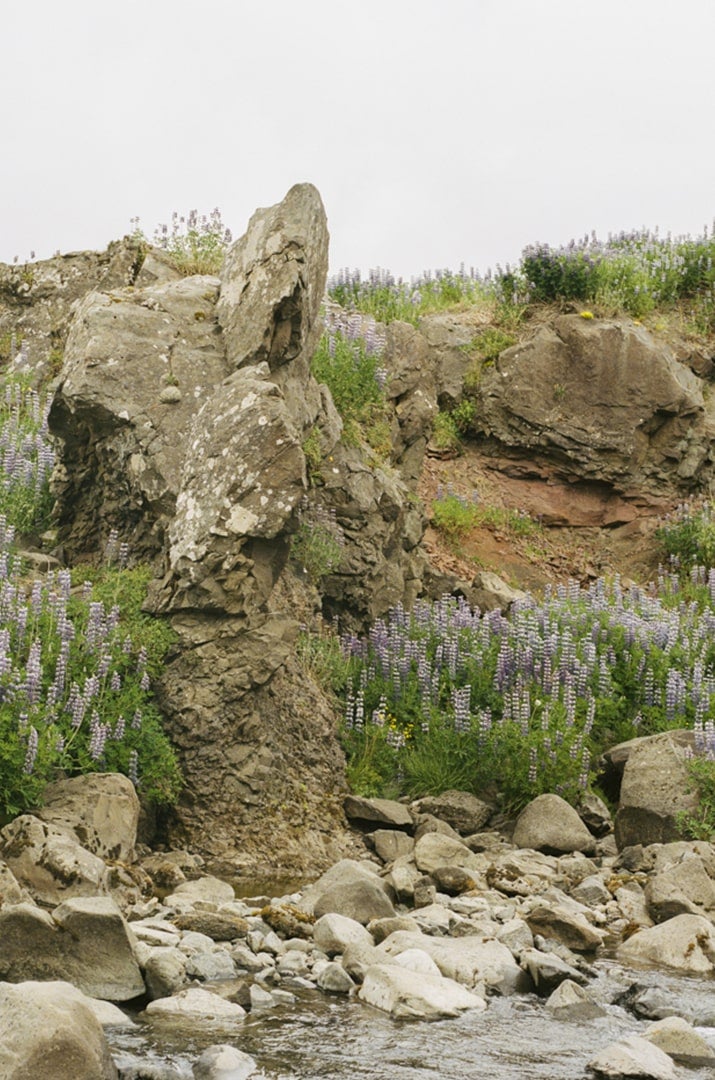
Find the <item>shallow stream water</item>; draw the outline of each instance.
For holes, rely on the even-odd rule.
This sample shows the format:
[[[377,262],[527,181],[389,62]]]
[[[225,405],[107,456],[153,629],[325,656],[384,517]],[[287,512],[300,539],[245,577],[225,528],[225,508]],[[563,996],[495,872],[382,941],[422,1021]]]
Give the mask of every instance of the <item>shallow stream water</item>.
[[[140,1028],[110,1033],[110,1043],[119,1066],[137,1059],[171,1065],[188,1080],[201,1050],[214,1043],[228,1043],[253,1056],[265,1077],[271,1080],[465,1080],[578,1080],[587,1076],[586,1066],[593,1056],[618,1038],[643,1032],[648,1024],[610,1002],[637,979],[663,988],[674,1011],[687,1017],[715,1050],[715,979],[689,979],[659,972],[632,972],[605,960],[596,964],[597,978],[588,985],[591,996],[607,1008],[607,1015],[593,1020],[572,1022],[554,1020],[540,999],[531,995],[491,998],[486,1011],[454,1019],[429,1022],[392,1021],[386,1014],[355,1001],[306,990],[296,991],[296,1003],[256,1012],[232,1028],[193,1029],[139,1022]],[[678,1072],[689,1080],[713,1080],[715,1069],[686,1069]]]

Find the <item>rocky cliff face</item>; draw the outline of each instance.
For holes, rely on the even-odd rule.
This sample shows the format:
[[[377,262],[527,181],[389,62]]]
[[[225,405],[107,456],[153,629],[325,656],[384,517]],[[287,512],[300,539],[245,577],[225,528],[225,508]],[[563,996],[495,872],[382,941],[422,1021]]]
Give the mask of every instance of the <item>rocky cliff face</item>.
[[[311,185],[297,185],[280,205],[254,213],[245,236],[230,249],[220,278],[201,277],[145,283],[138,277],[130,287],[90,291],[76,306],[49,422],[61,449],[56,491],[60,536],[70,559],[97,555],[112,528],[130,545],[134,559],[152,560],[158,572],[149,607],[172,623],[180,641],[158,688],[167,728],[181,752],[186,789],[171,829],[181,842],[236,862],[242,855],[300,867],[333,858],[349,837],[341,830],[344,763],[336,741],[333,710],[297,666],[295,644],[299,627],[294,600],[285,601],[290,544],[308,488],[303,441],[315,425],[332,464],[323,489],[310,495],[335,511],[346,538],[343,565],[332,579],[332,598],[359,623],[418,591],[421,560],[413,554],[422,532],[422,516],[397,472],[368,466],[360,451],[339,445],[341,424],[328,393],[311,377],[310,362],[322,331],[320,308],[326,285],[328,233],[321,198]]]

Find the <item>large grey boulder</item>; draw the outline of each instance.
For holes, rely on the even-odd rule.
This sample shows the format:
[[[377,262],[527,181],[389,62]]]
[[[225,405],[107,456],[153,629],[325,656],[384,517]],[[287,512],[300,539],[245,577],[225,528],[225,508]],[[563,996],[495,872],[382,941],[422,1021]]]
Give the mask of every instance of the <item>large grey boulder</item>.
[[[107,893],[108,873],[105,862],[81,845],[74,833],[43,821],[28,813],[14,819],[0,833],[0,854],[18,882],[39,902],[52,907],[71,897],[92,897],[99,893]]]
[[[621,491],[639,489],[662,495],[664,480],[675,486],[712,468],[710,444],[712,426],[703,397],[702,381],[674,358],[667,346],[651,337],[645,329],[626,320],[585,320],[576,315],[563,315],[538,328],[530,339],[503,351],[493,365],[483,368],[478,390],[477,431],[491,440],[496,448],[512,454],[529,452],[538,461],[555,463],[563,475],[603,482]]]
[[[429,813],[449,823],[456,831],[465,836],[480,831],[487,823],[493,812],[491,807],[467,791],[448,790],[437,796],[429,796],[419,799],[412,807],[418,814]]]
[[[464,868],[480,867],[479,858],[465,844],[437,832],[428,832],[419,837],[416,842],[413,855],[416,866],[425,874],[430,874],[435,870],[445,866]]]
[[[58,781],[46,787],[43,794],[43,805],[37,812],[37,817],[51,824],[72,832],[83,847],[103,860],[133,862],[140,808],[134,785],[128,778],[120,774],[90,773],[86,775]]]
[[[127,925],[114,901],[107,897],[68,899],[51,914],[29,904],[23,903],[0,910],[0,978],[13,983],[36,979],[67,979],[89,996],[116,1001],[125,1001],[144,993],[144,986]]]
[[[674,917],[654,927],[641,930],[631,936],[618,947],[616,955],[620,963],[671,968],[685,974],[711,974],[715,969],[715,929],[709,920],[699,915],[683,914]]]
[[[642,1037],[657,1046],[676,1061],[693,1066],[708,1066],[712,1069],[715,1065],[715,1051],[703,1037],[682,1017],[670,1016],[649,1025]]]
[[[715,848],[710,844],[702,842],[689,843],[682,841],[664,845],[658,849],[655,864],[645,888],[645,898],[649,913],[656,922],[662,922],[680,914],[691,914],[704,915],[715,923]]]
[[[388,1013],[396,1019],[432,1019],[455,1016],[466,1010],[485,1010],[486,1004],[482,997],[470,991],[452,979],[437,975],[412,971],[398,965],[380,964],[367,969],[358,996],[361,1000]]]
[[[595,851],[595,839],[584,824],[575,809],[557,794],[542,794],[531,801],[520,814],[515,826],[512,839],[517,848],[540,850],[552,854],[557,854],[576,851],[591,853]]]
[[[116,1080],[117,1074],[101,1024],[84,996],[66,981],[25,981],[18,984],[0,983],[0,1075],[6,1080],[27,1080],[32,1077],[46,1077],[55,1080]]]
[[[378,823],[385,827],[400,829],[411,829],[413,825],[413,818],[408,808],[403,804],[395,800],[378,798],[368,798],[350,794],[344,799],[343,806],[345,813],[349,820],[362,824],[373,823]]]
[[[326,914],[333,913],[342,915],[364,925],[375,919],[394,916],[396,911],[386,893],[382,882],[378,879],[370,880],[365,879],[333,885],[319,896],[314,906],[314,914],[319,919]]]
[[[677,819],[679,814],[693,811],[697,805],[697,795],[693,792],[688,772],[686,750],[668,732],[643,739],[631,749],[624,768],[618,809],[615,821],[615,836],[619,849],[636,844],[667,843],[682,838]]]
[[[427,953],[435,962],[443,975],[480,992],[491,991],[506,994],[530,988],[530,979],[519,967],[509,949],[499,941],[477,935],[456,938],[448,937],[437,937],[406,931],[397,931],[384,940],[376,949],[385,957],[394,957],[409,949],[419,949]]]
[[[374,942],[372,936],[362,923],[350,917],[336,913],[326,913],[316,920],[313,930],[313,940],[316,946],[321,949],[329,956],[344,953],[347,947],[351,945],[365,945],[372,946]]]

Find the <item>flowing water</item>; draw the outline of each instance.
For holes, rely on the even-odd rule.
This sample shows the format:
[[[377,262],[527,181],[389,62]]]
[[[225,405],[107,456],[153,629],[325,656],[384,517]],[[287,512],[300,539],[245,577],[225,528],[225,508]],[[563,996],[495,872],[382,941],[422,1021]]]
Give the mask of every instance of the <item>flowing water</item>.
[[[124,1065],[139,1058],[146,1062],[172,1064],[180,1077],[192,1078],[192,1064],[207,1045],[226,1042],[253,1056],[266,1079],[276,1080],[490,1080],[582,1080],[588,1061],[608,1044],[626,1035],[641,1034],[648,1024],[610,1002],[635,981],[659,986],[665,993],[673,1012],[688,1018],[715,1050],[715,979],[689,979],[659,972],[630,972],[606,960],[597,964],[598,977],[588,985],[591,995],[607,1008],[607,1015],[584,1022],[555,1021],[539,998],[529,995],[491,999],[484,1013],[465,1013],[458,1019],[427,1022],[394,1021],[379,1011],[354,1001],[310,991],[297,990],[295,1003],[252,1014],[233,1028],[200,1029],[141,1023],[140,1028],[109,1034],[117,1064]],[[713,1080],[714,1068],[686,1069],[687,1080]]]

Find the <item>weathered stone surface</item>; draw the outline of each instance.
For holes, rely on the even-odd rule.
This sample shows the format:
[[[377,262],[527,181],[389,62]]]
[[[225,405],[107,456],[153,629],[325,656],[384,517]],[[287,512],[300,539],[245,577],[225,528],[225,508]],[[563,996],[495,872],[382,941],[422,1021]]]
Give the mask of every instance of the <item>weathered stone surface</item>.
[[[419,799],[412,806],[417,813],[429,813],[448,822],[456,831],[463,835],[474,833],[482,829],[488,822],[493,812],[491,807],[467,791],[448,790],[437,796],[430,796]]]
[[[705,1040],[687,1021],[680,1017],[670,1016],[650,1025],[643,1034],[643,1038],[657,1046],[676,1061],[688,1065],[702,1066],[707,1064],[712,1068],[715,1063],[715,1051]]]
[[[690,844],[683,842],[663,845],[656,858],[656,863],[645,887],[645,899],[649,913],[656,922],[661,922],[681,914],[703,915],[715,923],[715,860],[713,856],[714,848],[709,844]],[[698,848],[702,849],[707,861],[701,857]],[[714,873],[708,873],[708,866]]]
[[[481,371],[475,429],[492,440],[496,448],[507,448],[511,454],[528,451],[558,465],[563,475],[605,483],[623,491],[635,488],[661,494],[664,480],[686,481],[711,468],[710,423],[703,397],[701,381],[675,359],[667,348],[630,321],[585,320],[576,315],[564,315],[537,329],[531,339],[502,352],[494,365]]]
[[[483,998],[467,990],[452,979],[409,970],[393,964],[379,964],[368,969],[358,995],[361,1000],[388,1013],[396,1019],[422,1019],[455,1016],[467,1009],[483,1010],[486,1006]]]
[[[520,963],[532,978],[536,991],[541,995],[545,996],[549,994],[562,984],[570,981],[572,985],[583,985],[586,981],[585,977],[559,956],[553,953],[546,953],[534,948],[527,948],[521,953]]]
[[[0,1074],[6,1080],[26,1080],[30,1077],[50,1077],[54,1080],[116,1080],[117,1074],[102,1027],[83,994],[65,981],[34,982],[24,981],[16,985],[0,983]]]
[[[530,802],[524,809],[517,820],[512,839],[516,847],[539,850],[552,854],[572,851],[591,852],[595,851],[595,839],[583,823],[578,814],[564,799],[554,794],[542,794]]]
[[[435,832],[429,832],[419,837],[416,842],[414,852],[414,860],[419,870],[426,874],[431,874],[436,868],[448,866],[469,868],[475,865],[478,858],[461,842]]]
[[[539,852],[526,850],[497,853],[487,871],[487,881],[490,887],[508,895],[527,896],[544,892],[557,877],[557,862],[554,857]]]
[[[144,992],[144,985],[125,922],[115,903],[108,897],[69,899],[50,914],[28,904],[19,904],[0,911],[0,978],[14,983],[32,979],[47,979],[66,978],[89,996],[116,1001],[128,1000]]]
[[[593,1000],[585,989],[571,978],[566,978],[555,988],[546,1001],[546,1007],[557,1020],[579,1021],[588,1020],[607,1014],[605,1010]]]
[[[177,903],[185,902],[192,905],[197,901],[204,901],[218,905],[232,902],[235,898],[235,892],[231,884],[221,879],[209,874],[193,880],[180,883],[174,891],[164,899],[167,906]]]
[[[359,880],[347,883],[333,885],[318,897],[314,907],[314,913],[318,919],[328,913],[338,913],[365,925],[373,919],[394,916],[395,910],[380,881]]]
[[[172,921],[181,930],[192,931],[205,935],[213,941],[231,941],[241,937],[245,937],[249,929],[249,924],[245,918],[225,912],[214,912],[198,910],[175,916]]]
[[[383,879],[379,877],[378,867],[375,863],[366,861],[359,861],[352,859],[340,859],[327,870],[314,882],[303,891],[297,906],[302,910],[310,914],[314,913],[315,904],[322,895],[334,886],[366,881],[372,884],[379,883],[383,888],[387,888]]]
[[[400,856],[410,855],[414,848],[415,842],[412,837],[398,830],[392,829],[380,829],[368,834],[368,838],[378,856],[386,863],[391,863]]]
[[[172,996],[154,1000],[147,1005],[146,1015],[152,1019],[175,1019],[190,1023],[202,1024],[207,1022],[233,1024],[245,1017],[246,1013],[242,1006],[226,1000],[217,994],[200,988],[190,987]]]
[[[218,1045],[206,1048],[202,1053],[193,1068],[194,1080],[246,1080],[258,1072],[258,1067],[254,1059],[248,1054],[230,1045]]]
[[[187,956],[177,948],[169,947],[157,947],[152,949],[150,955],[144,963],[144,974],[147,992],[150,999],[166,997],[176,993],[182,989],[187,983]]]
[[[349,994],[354,989],[355,985],[347,972],[338,962],[333,962],[326,965],[320,973],[317,979],[317,986],[322,990],[331,993]]]
[[[343,953],[348,946],[357,944],[374,945],[373,937],[361,923],[354,919],[338,913],[326,913],[315,922],[313,936],[314,943],[329,956]]]
[[[268,364],[272,378],[290,401],[300,428],[305,429],[315,421],[319,404],[317,384],[309,378],[309,365],[323,330],[319,314],[325,290],[328,260],[328,236],[326,215],[318,192],[311,184],[296,184],[280,204],[254,212],[244,236],[231,247],[224,263],[218,311],[229,363],[233,368],[264,362]]]
[[[625,964],[639,964],[668,967],[684,973],[712,973],[715,969],[715,929],[709,920],[700,915],[683,914],[674,917],[654,927],[642,930],[630,937],[619,946],[616,954],[619,961]]]
[[[31,902],[31,898],[29,894],[19,883],[9,868],[4,862],[0,861],[0,907],[20,903],[24,901]]]
[[[697,806],[697,797],[691,790],[687,769],[685,751],[668,732],[643,739],[631,749],[624,768],[618,809],[615,822],[615,836],[619,849],[634,844],[666,843],[679,839],[681,834],[676,821],[678,813],[691,811]]]
[[[378,946],[378,952],[387,957],[396,956],[408,949],[421,949],[433,959],[444,976],[451,978],[471,988],[487,989],[506,994],[529,987],[529,979],[519,967],[509,949],[500,942],[477,935],[457,938],[437,937],[403,931],[397,931]]]
[[[394,800],[374,798],[367,798],[351,794],[346,796],[343,802],[344,811],[349,820],[360,822],[377,822],[383,825],[399,829],[412,828],[413,818],[407,806]]]
[[[656,1046],[639,1036],[629,1036],[605,1048],[588,1063],[588,1069],[598,1077],[617,1078],[633,1077],[645,1080],[676,1080],[677,1074],[671,1058]]]
[[[139,815],[139,801],[133,784],[127,777],[120,774],[89,773],[83,776],[58,781],[44,788],[42,807],[37,811],[37,818],[74,833],[81,846],[104,860],[133,861]]]
[[[569,906],[566,896],[561,904],[550,896],[547,903],[537,903],[524,917],[533,933],[556,939],[568,947],[578,952],[593,952],[603,943],[603,932],[595,928],[587,919],[582,911],[577,910],[580,905]]]
[[[74,834],[65,829],[49,824],[30,814],[24,814],[14,819],[0,832],[0,854],[17,880],[37,901],[50,906],[58,904],[68,897],[92,896],[107,891],[108,883],[107,867],[104,861],[81,846]]]

